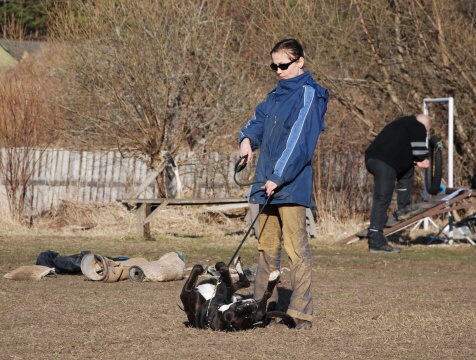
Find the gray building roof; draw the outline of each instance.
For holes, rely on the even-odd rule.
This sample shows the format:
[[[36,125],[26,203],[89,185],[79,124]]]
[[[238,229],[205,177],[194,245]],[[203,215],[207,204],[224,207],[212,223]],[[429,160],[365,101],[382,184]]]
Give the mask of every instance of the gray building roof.
[[[12,56],[16,61],[20,61],[25,55],[32,54],[39,51],[42,45],[42,42],[37,42],[20,40],[16,40],[0,39],[0,46]]]

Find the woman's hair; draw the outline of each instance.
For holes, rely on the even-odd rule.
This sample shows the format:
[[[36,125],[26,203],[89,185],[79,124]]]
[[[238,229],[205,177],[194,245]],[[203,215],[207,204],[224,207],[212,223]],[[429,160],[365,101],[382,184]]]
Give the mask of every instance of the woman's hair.
[[[282,51],[286,52],[291,58],[291,60],[297,59],[301,57],[304,57],[304,51],[301,45],[297,40],[293,39],[284,39],[275,44],[270,53],[271,54],[276,53]]]

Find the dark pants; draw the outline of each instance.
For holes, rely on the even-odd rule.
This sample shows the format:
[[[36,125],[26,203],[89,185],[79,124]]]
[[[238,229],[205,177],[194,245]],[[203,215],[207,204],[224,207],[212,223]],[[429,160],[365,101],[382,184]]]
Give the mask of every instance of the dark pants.
[[[373,197],[373,201],[370,218],[369,237],[369,245],[372,247],[380,247],[386,245],[387,241],[383,233],[384,228],[387,220],[387,212],[390,205],[395,187],[395,182],[397,182],[397,202],[398,210],[403,210],[409,205],[411,198],[411,190],[414,174],[414,169],[412,165],[405,173],[398,174],[394,168],[386,163],[376,159],[367,159],[366,164],[367,170],[374,176]]]

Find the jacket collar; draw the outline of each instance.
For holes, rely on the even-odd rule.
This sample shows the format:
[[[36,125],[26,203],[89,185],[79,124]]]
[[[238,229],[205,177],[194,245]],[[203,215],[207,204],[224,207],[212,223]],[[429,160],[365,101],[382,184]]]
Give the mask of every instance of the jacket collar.
[[[300,88],[305,84],[306,84],[311,76],[309,71],[305,71],[304,73],[300,75],[290,79],[279,80],[276,89],[276,94],[285,93],[295,89]]]

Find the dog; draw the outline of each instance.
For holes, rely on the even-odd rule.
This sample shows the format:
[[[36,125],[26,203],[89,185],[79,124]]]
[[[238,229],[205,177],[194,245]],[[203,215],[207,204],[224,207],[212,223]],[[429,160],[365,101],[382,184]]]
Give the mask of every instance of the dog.
[[[183,310],[187,315],[189,326],[204,329],[210,329],[216,331],[236,331],[252,329],[258,327],[265,327],[275,318],[280,318],[282,323],[290,328],[295,327],[294,319],[285,313],[276,311],[267,312],[267,303],[279,280],[280,274],[279,269],[270,274],[268,285],[262,299],[258,301],[251,299],[244,299],[234,292],[250,286],[250,282],[243,271],[239,256],[233,262],[238,275],[238,280],[233,284],[228,266],[222,262],[217,262],[215,268],[220,274],[219,278],[211,278],[200,281],[197,285],[199,275],[203,273],[203,266],[198,264],[193,267],[189,276],[184,285],[180,296],[183,306]]]

